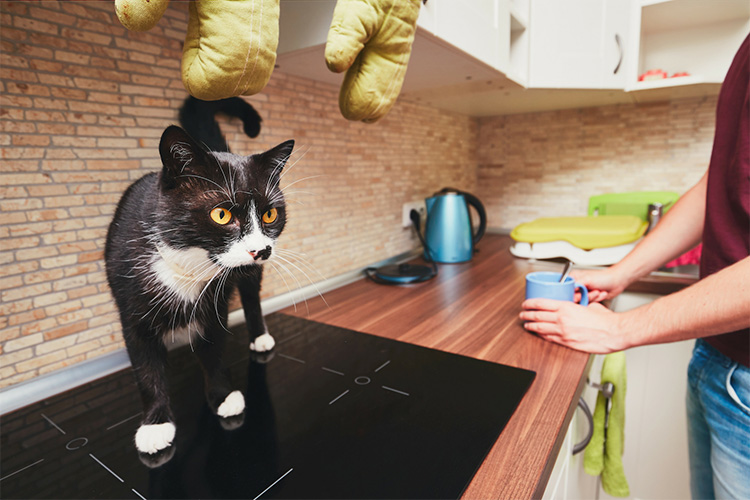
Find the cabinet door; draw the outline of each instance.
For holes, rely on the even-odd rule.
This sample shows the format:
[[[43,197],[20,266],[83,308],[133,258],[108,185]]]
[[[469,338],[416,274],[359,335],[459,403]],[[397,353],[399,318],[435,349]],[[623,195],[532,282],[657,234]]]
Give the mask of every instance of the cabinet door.
[[[624,89],[628,83],[627,70],[631,67],[630,58],[636,56],[629,51],[632,46],[630,33],[632,9],[630,0],[605,0],[604,5],[605,11],[604,16],[605,26],[602,43],[602,73],[601,88],[610,89]]]
[[[470,1],[440,0],[435,2],[435,29],[434,34],[448,43],[493,68],[501,69],[502,63],[502,49],[503,45],[500,34],[498,15],[498,4],[493,0],[474,0]],[[507,52],[507,41],[504,48]],[[509,37],[506,30],[505,37]]]
[[[620,56],[620,48],[624,48],[624,39],[630,12],[628,0],[532,0],[531,7],[530,73],[529,78],[531,88],[625,88],[625,79],[619,74],[624,74],[624,65],[619,65],[618,74],[613,73]],[[619,49],[615,40],[616,32],[621,45]]]

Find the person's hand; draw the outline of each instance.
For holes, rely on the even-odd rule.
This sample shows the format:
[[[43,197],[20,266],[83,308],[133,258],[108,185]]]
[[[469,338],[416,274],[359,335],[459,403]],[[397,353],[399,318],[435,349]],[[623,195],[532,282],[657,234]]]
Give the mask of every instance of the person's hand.
[[[576,281],[585,285],[588,290],[590,303],[599,302],[613,298],[619,294],[627,287],[628,283],[615,269],[611,268],[600,270],[575,270],[571,272],[571,275]]]
[[[581,351],[592,353],[603,354],[622,350],[627,347],[624,336],[620,334],[618,315],[600,304],[596,303],[586,307],[571,302],[548,299],[535,298],[525,300],[522,304],[522,311],[519,316],[527,330],[537,334],[544,339]]]

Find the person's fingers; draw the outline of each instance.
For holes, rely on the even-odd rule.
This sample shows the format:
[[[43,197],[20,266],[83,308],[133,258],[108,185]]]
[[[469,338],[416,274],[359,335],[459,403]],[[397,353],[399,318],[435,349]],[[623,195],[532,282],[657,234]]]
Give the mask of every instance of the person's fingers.
[[[541,322],[552,323],[556,322],[558,315],[554,312],[535,310],[526,310],[521,312],[519,316],[521,320],[531,322]]]
[[[538,334],[546,338],[546,339],[551,340],[550,336],[558,337],[561,333],[560,327],[556,323],[540,322],[528,322],[524,324],[524,328],[530,331]]]
[[[522,309],[529,310],[535,310],[558,311],[565,302],[563,301],[549,299],[537,298],[532,298],[524,301],[521,305]]]
[[[607,299],[608,293],[604,291],[596,290],[590,290],[589,293],[589,302],[591,303],[600,302]]]

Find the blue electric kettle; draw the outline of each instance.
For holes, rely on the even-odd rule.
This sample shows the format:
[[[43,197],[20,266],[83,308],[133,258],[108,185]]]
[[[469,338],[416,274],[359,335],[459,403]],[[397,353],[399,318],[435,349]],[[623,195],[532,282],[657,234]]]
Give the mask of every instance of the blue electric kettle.
[[[425,255],[427,259],[442,263],[456,263],[470,261],[473,255],[474,248],[486,231],[486,212],[481,202],[472,194],[451,188],[445,188],[425,200],[427,212],[427,217],[425,229]],[[479,227],[473,232],[468,206],[475,208],[479,218]]]

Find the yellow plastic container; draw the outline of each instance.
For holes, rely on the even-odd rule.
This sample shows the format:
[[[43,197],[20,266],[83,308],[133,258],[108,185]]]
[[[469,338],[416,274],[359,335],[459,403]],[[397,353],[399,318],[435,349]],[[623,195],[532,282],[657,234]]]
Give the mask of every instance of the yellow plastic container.
[[[635,215],[611,215],[592,217],[566,217],[540,218],[530,222],[521,224],[515,227],[510,235],[515,241],[529,243],[538,243],[558,241],[566,241],[578,248],[586,250],[616,246],[632,243],[639,239],[646,231],[648,223]]]

